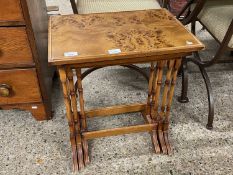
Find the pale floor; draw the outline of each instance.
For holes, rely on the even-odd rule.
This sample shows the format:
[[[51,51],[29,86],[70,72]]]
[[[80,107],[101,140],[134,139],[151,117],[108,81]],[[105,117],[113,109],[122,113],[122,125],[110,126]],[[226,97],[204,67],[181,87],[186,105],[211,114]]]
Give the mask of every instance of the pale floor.
[[[189,94],[190,102],[186,104],[179,104],[176,99],[180,93],[181,85],[181,78],[178,79],[171,115],[170,136],[173,152],[172,156],[162,155],[157,155],[153,153],[152,146],[149,135],[145,133],[125,135],[107,138],[95,139],[89,142],[89,148],[91,163],[85,169],[77,174],[89,175],[132,174],[152,175],[157,174],[170,175],[211,174],[228,175],[233,174],[233,90],[232,86],[233,78],[233,64],[228,64],[215,66],[208,70],[213,89],[215,101],[215,118],[213,132],[205,129],[207,114],[207,99],[206,92],[203,80],[198,70],[195,66],[190,64],[190,79]],[[53,89],[53,108],[55,112],[53,119],[49,121],[37,122],[33,119],[30,113],[16,110],[0,112],[0,175],[35,175],[72,174],[72,166],[68,127],[65,117],[65,109],[62,95],[58,80],[56,80]],[[87,108],[141,101],[146,99],[147,89],[147,83],[141,76],[121,67],[113,67],[99,70],[87,77],[84,81],[84,89],[85,101]],[[115,116],[108,118],[98,118],[89,122],[89,129],[110,128],[116,126],[122,126],[142,123],[143,121],[139,114],[128,114]],[[207,50],[202,53],[203,56],[209,57],[213,54],[217,46],[213,39],[204,31],[198,30],[198,35],[207,46]],[[68,1],[62,0],[58,0],[62,13],[69,13],[70,9]],[[48,0],[50,5],[54,5],[52,1]]]

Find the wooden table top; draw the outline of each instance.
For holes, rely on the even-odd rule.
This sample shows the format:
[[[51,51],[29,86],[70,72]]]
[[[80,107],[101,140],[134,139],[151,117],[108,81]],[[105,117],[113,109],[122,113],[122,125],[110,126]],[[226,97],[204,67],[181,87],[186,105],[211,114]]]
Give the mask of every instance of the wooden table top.
[[[132,59],[136,57],[157,56],[170,55],[174,55],[182,53],[189,53],[203,49],[204,45],[199,41],[177,20],[165,9],[159,9],[155,10],[148,10],[140,11],[122,12],[91,14],[74,15],[54,16],[50,17],[49,36],[49,63],[53,65],[73,64],[84,63],[122,59]]]

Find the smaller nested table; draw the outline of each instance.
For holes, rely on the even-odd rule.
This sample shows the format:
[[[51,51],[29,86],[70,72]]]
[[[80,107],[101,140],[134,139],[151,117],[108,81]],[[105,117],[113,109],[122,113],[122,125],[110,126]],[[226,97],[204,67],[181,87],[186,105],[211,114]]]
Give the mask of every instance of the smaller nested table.
[[[89,163],[88,148],[88,140],[101,137],[140,132],[150,132],[155,152],[169,154],[171,149],[168,139],[169,115],[177,76],[177,72],[181,64],[182,57],[189,55],[194,51],[200,50],[204,48],[203,44],[196,39],[190,32],[165,9],[153,10],[96,14],[78,15],[56,16],[50,17],[49,36],[49,64],[57,66],[63,90],[68,122],[70,131],[70,139],[72,147],[74,171],[81,169]],[[150,62],[151,63],[148,90],[148,97],[145,102],[138,104],[130,104],[103,108],[86,111],[84,107],[82,80],[87,73],[82,74],[81,68],[90,68],[94,69],[105,66],[124,65]],[[145,124],[118,128],[94,131],[88,131],[86,118],[114,115],[129,112],[141,112],[145,120]],[[80,109],[76,106],[79,101]]]

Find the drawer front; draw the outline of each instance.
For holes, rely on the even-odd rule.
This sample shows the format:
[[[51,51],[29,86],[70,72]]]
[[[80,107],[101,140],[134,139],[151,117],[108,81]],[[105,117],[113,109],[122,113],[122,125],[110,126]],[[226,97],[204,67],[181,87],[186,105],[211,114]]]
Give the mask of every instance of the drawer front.
[[[0,30],[0,66],[5,65],[17,65],[15,66],[22,65],[32,65],[33,63],[32,55],[25,27],[11,27],[9,28],[5,27],[1,27]]]
[[[0,26],[2,21],[3,22],[21,21],[23,22],[24,20],[21,8],[20,1],[21,0],[0,0]]]
[[[0,105],[13,104],[27,103],[34,102],[39,102],[41,101],[41,97],[40,90],[37,78],[36,70],[34,69],[15,69],[11,70],[1,70],[0,73]]]

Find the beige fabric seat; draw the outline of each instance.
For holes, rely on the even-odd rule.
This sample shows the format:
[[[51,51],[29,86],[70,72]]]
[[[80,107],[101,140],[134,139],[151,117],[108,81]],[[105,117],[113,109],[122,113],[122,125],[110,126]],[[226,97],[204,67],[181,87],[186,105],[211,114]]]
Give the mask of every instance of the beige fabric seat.
[[[209,30],[221,43],[226,33],[233,18],[233,0],[207,0],[207,1],[202,10],[198,16],[199,21],[203,23],[208,30]],[[231,48],[233,48],[233,36],[230,41],[228,46]]]
[[[140,10],[151,9],[159,9],[161,8],[159,4],[156,0],[77,0],[78,13],[81,14],[96,13],[109,12],[128,11]]]

